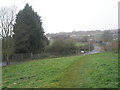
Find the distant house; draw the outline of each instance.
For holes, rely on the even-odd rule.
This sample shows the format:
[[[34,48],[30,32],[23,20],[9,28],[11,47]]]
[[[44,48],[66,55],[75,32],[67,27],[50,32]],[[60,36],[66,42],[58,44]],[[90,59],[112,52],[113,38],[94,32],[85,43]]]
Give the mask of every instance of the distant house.
[[[70,37],[77,37],[75,36],[77,35],[74,34],[70,35]]]

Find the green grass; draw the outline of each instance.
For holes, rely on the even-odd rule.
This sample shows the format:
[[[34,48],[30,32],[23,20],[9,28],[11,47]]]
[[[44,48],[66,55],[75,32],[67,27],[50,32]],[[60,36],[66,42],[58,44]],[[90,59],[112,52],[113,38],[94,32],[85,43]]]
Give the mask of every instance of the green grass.
[[[118,84],[118,63],[117,54],[116,54],[112,52],[107,52],[109,53],[103,53],[90,55],[80,56],[74,56],[58,58],[42,60],[35,61],[35,60],[30,62],[26,62],[22,64],[8,66],[3,68],[3,87],[14,88],[57,88],[68,88],[66,87],[73,88],[117,88]]]
[[[76,43],[75,46],[80,47],[80,46],[84,46],[86,44],[82,43]]]

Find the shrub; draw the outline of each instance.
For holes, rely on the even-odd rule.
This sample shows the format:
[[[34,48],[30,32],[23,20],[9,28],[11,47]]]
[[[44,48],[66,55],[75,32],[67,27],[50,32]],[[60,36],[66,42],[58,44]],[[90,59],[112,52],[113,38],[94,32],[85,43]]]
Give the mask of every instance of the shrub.
[[[79,47],[80,49],[80,51],[89,51],[89,47],[91,52],[94,48],[93,44],[91,42],[90,46],[89,44],[85,44],[85,45]]]
[[[59,39],[55,40],[52,44],[53,45],[48,46],[45,51],[48,52],[50,52],[58,55],[62,55],[75,54],[77,48],[74,44],[74,41],[70,39],[68,40]]]
[[[111,46],[113,51],[118,52],[118,41],[113,41]]]
[[[45,52],[38,54],[34,54],[32,58],[33,59],[39,59],[48,58],[52,58],[56,57],[56,56],[50,53],[46,53]]]

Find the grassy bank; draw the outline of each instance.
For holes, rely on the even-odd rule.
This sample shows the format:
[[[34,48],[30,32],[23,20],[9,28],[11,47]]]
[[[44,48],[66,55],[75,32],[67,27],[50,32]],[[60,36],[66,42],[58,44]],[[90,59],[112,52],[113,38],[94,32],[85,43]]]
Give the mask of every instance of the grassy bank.
[[[14,88],[32,87],[37,88],[64,88],[68,87],[75,88],[79,87],[80,88],[117,88],[118,84],[118,63],[117,54],[110,52],[106,53],[103,53],[90,55],[80,56],[76,56],[57,58],[52,59],[40,60],[36,61],[36,60],[30,62],[26,62],[22,64],[8,66],[3,68],[3,87]]]

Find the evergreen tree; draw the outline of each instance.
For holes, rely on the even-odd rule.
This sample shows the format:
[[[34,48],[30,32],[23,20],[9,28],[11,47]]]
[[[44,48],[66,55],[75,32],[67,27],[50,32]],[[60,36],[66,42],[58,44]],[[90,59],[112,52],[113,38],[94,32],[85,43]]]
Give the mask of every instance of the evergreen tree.
[[[23,10],[22,10],[17,14],[16,23],[13,28],[14,34],[15,50],[16,53],[38,53],[42,52],[45,45],[44,44],[45,40],[46,42],[47,40],[44,35],[44,31],[42,27],[42,24],[41,17],[38,15],[37,14],[32,8],[32,7],[27,4],[26,5]]]

